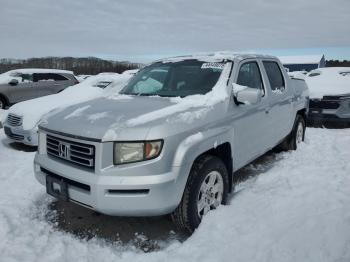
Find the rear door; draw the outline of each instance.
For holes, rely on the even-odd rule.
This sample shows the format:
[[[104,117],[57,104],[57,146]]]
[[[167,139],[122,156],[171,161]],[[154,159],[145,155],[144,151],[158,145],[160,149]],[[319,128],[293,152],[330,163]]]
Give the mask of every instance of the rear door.
[[[32,98],[34,98],[48,95],[57,93],[64,89],[69,81],[67,78],[59,74],[53,73],[37,73],[33,75],[34,87],[34,89],[32,94]]]
[[[257,60],[243,60],[245,61],[240,63],[235,83],[241,86],[245,86],[262,90],[262,94],[261,101],[256,104],[250,105],[243,104],[233,105],[232,112],[234,116],[233,122],[234,124],[234,139],[233,143],[234,147],[234,152],[237,152],[234,157],[234,163],[235,169],[240,168],[265,152],[268,146],[266,139],[266,134],[268,131],[269,125],[267,118],[266,108],[268,107],[268,95],[266,91],[265,85],[259,64]]]
[[[293,108],[292,104],[293,92],[292,88],[288,84],[288,80],[283,72],[283,68],[278,61],[274,60],[263,60],[262,62],[264,70],[264,76],[267,80],[269,87],[270,96],[269,97],[269,115],[271,123],[271,127],[268,139],[271,147],[276,145],[284,138],[288,135],[291,130],[291,125],[293,124],[294,120],[292,116]]]

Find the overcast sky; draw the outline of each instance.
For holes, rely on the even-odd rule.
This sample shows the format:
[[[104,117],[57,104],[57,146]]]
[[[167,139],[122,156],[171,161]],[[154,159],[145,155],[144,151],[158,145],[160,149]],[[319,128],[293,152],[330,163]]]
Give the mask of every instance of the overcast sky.
[[[0,0],[0,57],[22,58],[48,56],[97,56],[105,58],[138,61],[142,62],[164,56],[184,54],[196,52],[223,50],[249,50],[253,51],[300,50],[308,50],[313,53],[317,50],[326,52],[335,51],[341,57],[350,58],[350,0],[251,0],[247,1],[223,0],[96,0]]]

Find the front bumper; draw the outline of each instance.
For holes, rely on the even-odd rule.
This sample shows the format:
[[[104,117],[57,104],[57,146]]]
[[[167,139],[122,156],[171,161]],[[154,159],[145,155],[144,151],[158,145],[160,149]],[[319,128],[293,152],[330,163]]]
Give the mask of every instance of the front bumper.
[[[323,126],[338,127],[342,127],[342,128],[346,127],[350,127],[350,117],[346,117],[342,118],[338,116],[335,114],[325,114],[321,112],[319,113],[309,113],[307,120],[307,124],[310,126]]]
[[[173,167],[171,172],[158,174],[148,174],[147,166],[143,168],[142,175],[136,176],[134,174],[135,168],[140,168],[132,165],[121,169],[114,167],[110,167],[105,170],[94,171],[77,168],[70,165],[64,162],[58,161],[46,155],[37,153],[34,162],[35,177],[41,184],[46,185],[46,177],[49,175],[64,180],[68,187],[68,200],[104,214],[116,216],[153,216],[162,215],[170,213],[177,207],[181,200],[182,195],[186,182],[187,176],[181,175],[184,170],[180,167]]]
[[[30,130],[25,130],[20,126],[12,126],[8,125],[5,121],[4,127],[4,131],[7,137],[12,141],[22,143],[26,145],[33,146],[37,146],[38,144],[38,133],[37,128]]]
[[[342,99],[332,98],[334,99],[329,99],[315,100],[310,103],[310,107],[307,122],[309,126],[346,127],[350,127],[350,99]]]

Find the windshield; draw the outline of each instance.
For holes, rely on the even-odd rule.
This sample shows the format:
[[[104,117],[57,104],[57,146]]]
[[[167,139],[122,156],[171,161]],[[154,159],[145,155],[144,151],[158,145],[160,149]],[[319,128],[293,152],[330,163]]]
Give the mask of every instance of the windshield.
[[[158,62],[143,69],[133,77],[123,90],[119,93],[130,95],[158,96],[173,97],[179,96],[183,97],[196,94],[205,94],[212,90],[219,78],[224,67],[225,63],[211,63],[195,60],[184,60],[186,61],[164,63]]]

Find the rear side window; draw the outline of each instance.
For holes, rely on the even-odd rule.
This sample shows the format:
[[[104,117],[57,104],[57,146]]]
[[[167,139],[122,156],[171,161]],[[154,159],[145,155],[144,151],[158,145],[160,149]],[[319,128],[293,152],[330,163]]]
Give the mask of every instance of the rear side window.
[[[59,74],[51,73],[36,73],[38,74],[34,74],[33,77],[34,82],[45,81],[64,81],[68,80],[67,78]]]
[[[278,63],[271,61],[264,61],[263,63],[269,80],[270,84],[272,90],[284,90],[285,88],[285,84],[284,80],[283,75],[279,66]]]
[[[264,90],[263,88],[263,84],[261,75],[259,67],[257,63],[255,62],[248,62],[244,64],[240,67],[240,68],[237,80],[237,84],[243,86],[247,86],[247,87],[259,89]]]
[[[32,82],[33,80],[33,76],[30,74],[23,74],[21,75],[22,81],[23,82]]]

